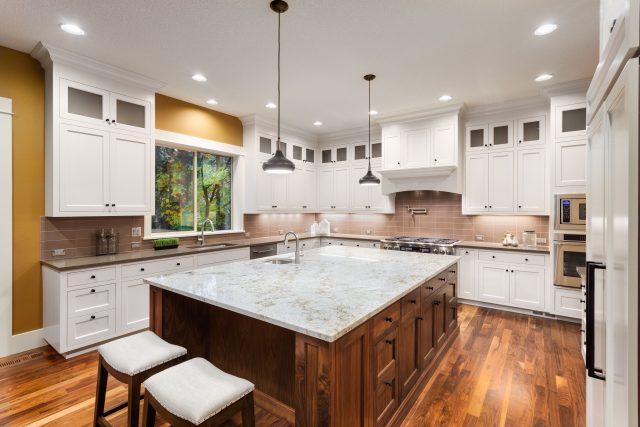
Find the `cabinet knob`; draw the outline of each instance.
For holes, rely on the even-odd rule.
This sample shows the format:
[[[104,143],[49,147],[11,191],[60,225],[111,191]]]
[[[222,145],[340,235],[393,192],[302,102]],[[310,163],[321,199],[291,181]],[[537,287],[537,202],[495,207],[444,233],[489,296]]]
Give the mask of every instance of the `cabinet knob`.
[[[513,271],[515,270],[511,270],[511,273],[515,272]]]
[[[434,162],[437,162],[439,160],[435,159],[434,158]]]
[[[432,286],[427,286],[426,288],[429,290],[434,290],[434,287]]]
[[[492,207],[492,205],[489,205],[490,210]]]
[[[580,299],[579,301],[582,303],[586,303],[586,300]]]
[[[91,315],[90,318],[92,320],[94,320],[96,318],[95,315]]]
[[[438,280],[443,281],[447,280],[444,278],[438,278]]]
[[[182,264],[179,262],[177,262],[176,265],[179,266]]]
[[[397,162],[397,165],[400,166],[400,162]]]
[[[109,203],[107,203],[106,202],[105,207],[109,207]]]
[[[104,120],[109,124],[110,123],[110,119],[108,118]]]
[[[91,275],[90,277],[91,279],[95,279],[97,277],[95,275]]]
[[[525,262],[528,262],[528,258],[525,258]]]
[[[140,271],[144,272],[146,270],[144,268],[140,268]]]
[[[487,206],[486,204],[484,207],[485,209],[489,207]]]
[[[393,322],[393,318],[391,317],[386,317],[385,320],[386,321],[390,323]]]
[[[390,382],[385,382],[384,384],[389,387],[393,386],[392,385],[392,383]]]
[[[421,321],[425,319],[421,316],[417,316],[416,319]]]
[[[385,343],[390,345],[394,343],[393,342],[392,340],[385,340]]]
[[[467,251],[465,251],[465,254],[469,254],[469,252]]]
[[[454,274],[456,274],[456,271],[454,270],[450,270],[449,273]]]
[[[492,258],[495,259],[495,255],[492,255]]]
[[[112,203],[111,206],[114,207],[117,205],[114,203]]]
[[[91,289],[90,292],[91,293],[95,293],[95,289]]]
[[[409,303],[414,304],[418,303],[417,302],[415,299],[411,299],[410,301],[409,299]]]
[[[523,207],[520,205],[518,205],[518,208],[520,209]]]
[[[522,140],[519,140],[518,142],[519,144],[522,143]]]

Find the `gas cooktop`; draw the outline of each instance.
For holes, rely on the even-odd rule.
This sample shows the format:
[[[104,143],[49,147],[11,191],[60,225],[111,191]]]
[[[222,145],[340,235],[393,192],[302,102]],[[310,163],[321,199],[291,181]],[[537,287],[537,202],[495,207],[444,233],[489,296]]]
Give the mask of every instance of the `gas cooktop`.
[[[424,237],[397,236],[386,238],[381,240],[381,244],[382,249],[396,250],[418,252],[440,254],[453,254],[454,252],[453,246],[459,240]]]

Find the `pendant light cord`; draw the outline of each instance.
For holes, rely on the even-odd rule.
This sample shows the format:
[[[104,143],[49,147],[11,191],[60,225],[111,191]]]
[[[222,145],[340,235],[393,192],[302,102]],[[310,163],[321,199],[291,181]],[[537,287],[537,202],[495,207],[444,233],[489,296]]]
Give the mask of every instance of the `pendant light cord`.
[[[368,166],[369,164],[368,170],[371,171],[371,155],[372,157],[371,148],[371,80],[369,80],[368,83],[368,103],[369,101],[368,108],[368,135],[369,147]]]
[[[277,111],[278,143],[277,141],[278,146],[277,149],[280,150],[280,112],[281,108],[280,95],[281,90],[280,87],[280,72],[281,74],[280,67],[281,69],[280,60],[280,56],[281,46],[280,48],[281,40],[281,11],[278,14],[278,34],[277,57],[277,96],[278,100]]]

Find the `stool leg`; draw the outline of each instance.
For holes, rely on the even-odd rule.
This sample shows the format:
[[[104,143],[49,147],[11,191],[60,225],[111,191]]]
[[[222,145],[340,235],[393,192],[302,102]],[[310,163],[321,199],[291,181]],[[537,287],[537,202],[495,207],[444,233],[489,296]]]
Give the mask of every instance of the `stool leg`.
[[[253,391],[244,398],[245,402],[242,411],[242,427],[255,427],[255,423],[254,404]]]
[[[140,382],[136,375],[131,380],[129,385],[128,396],[128,427],[138,427],[140,404]]]
[[[107,384],[108,377],[108,373],[102,363],[102,358],[100,355],[98,365],[98,371],[96,393],[93,426],[99,426],[98,422],[99,418],[103,416],[105,403]]]
[[[149,402],[148,396],[146,394],[144,399],[143,416],[143,422],[142,427],[153,427],[155,423],[155,417],[156,413],[155,409]]]

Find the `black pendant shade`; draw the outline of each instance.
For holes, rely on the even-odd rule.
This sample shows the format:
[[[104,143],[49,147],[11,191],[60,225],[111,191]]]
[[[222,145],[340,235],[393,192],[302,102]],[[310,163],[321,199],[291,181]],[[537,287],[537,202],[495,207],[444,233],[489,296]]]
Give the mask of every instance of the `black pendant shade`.
[[[278,48],[277,61],[278,65],[277,78],[277,145],[275,155],[262,165],[263,171],[274,174],[289,174],[295,172],[295,166],[293,162],[287,158],[280,148],[280,112],[281,108],[280,91],[280,30],[281,26],[280,22],[281,14],[288,10],[288,4],[283,0],[273,0],[270,4],[271,9],[278,14]]]
[[[363,77],[368,83],[369,101],[368,116],[369,120],[368,133],[368,142],[369,148],[368,165],[368,169],[367,173],[363,177],[359,179],[359,184],[365,186],[374,186],[380,184],[380,179],[373,174],[371,168],[371,106],[371,82],[376,76],[372,74],[368,74]]]

